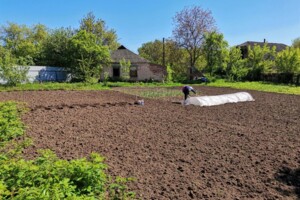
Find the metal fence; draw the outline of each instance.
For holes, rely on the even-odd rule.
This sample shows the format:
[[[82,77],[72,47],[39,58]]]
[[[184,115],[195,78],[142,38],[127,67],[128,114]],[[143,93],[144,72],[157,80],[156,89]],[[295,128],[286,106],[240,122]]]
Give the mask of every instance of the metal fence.
[[[66,69],[61,67],[43,66],[29,66],[29,70],[27,76],[29,80],[29,82],[65,82],[70,80],[70,74]],[[6,81],[0,79],[0,83],[5,85]]]

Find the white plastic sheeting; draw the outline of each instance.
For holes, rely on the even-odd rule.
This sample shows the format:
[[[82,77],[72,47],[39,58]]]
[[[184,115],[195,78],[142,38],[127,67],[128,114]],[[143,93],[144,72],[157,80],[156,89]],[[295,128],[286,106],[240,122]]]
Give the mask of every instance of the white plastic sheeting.
[[[248,93],[246,92],[237,92],[239,93],[227,94],[212,96],[205,96],[191,97],[185,100],[184,104],[187,105],[209,106],[220,105],[228,103],[233,103],[250,101],[254,101],[253,97]]]

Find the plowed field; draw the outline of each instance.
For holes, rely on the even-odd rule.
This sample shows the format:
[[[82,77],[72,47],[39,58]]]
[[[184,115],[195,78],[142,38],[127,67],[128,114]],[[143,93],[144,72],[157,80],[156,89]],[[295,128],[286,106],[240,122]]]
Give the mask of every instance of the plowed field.
[[[34,141],[34,145],[25,151],[26,157],[35,157],[37,149],[46,148],[54,150],[60,158],[70,159],[87,156],[92,152],[97,152],[106,157],[106,162],[109,166],[109,174],[136,178],[136,181],[129,185],[131,189],[137,192],[137,197],[144,199],[231,199],[300,199],[300,96],[248,91],[255,98],[255,102],[248,102],[208,107],[184,106],[172,103],[170,99],[145,99],[145,106],[133,105],[137,97],[116,91],[29,91],[27,92],[0,92],[0,101],[11,100],[27,102],[30,110],[22,117],[28,128],[27,133]],[[238,91],[233,89],[204,87],[195,88],[203,95],[225,94]]]

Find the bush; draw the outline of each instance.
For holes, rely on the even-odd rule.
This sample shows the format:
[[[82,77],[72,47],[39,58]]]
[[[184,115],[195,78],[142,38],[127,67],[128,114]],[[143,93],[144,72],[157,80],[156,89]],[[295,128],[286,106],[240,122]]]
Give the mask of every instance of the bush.
[[[20,113],[24,111],[24,107],[19,104],[19,108],[14,102],[7,102],[5,103],[0,103],[0,143],[6,142],[24,134],[24,126],[19,117]]]
[[[18,65],[19,60],[22,64],[26,64],[24,60],[20,58],[20,60],[17,59],[13,57],[10,53],[10,52],[5,50],[5,52],[1,52],[0,57],[0,78],[1,78],[6,81],[7,81],[7,85],[11,85],[14,86],[23,82],[24,82],[28,81],[27,74],[29,69],[30,68],[26,66],[22,66]]]
[[[286,49],[278,53],[278,54],[275,61],[278,72],[285,73],[300,73],[300,49],[294,48],[286,48]]]
[[[104,158],[93,152],[88,160],[86,158],[68,161],[57,158],[55,154],[49,150],[44,150],[40,152],[40,156],[34,160],[27,161],[23,159],[13,159],[0,161],[0,176],[2,192],[0,189],[0,197],[5,199],[13,197],[16,199],[122,199],[131,197],[135,194],[125,191],[128,189],[118,181],[121,180],[126,183],[128,179],[120,179],[115,183],[111,183],[109,176],[106,175],[105,171],[107,167],[103,162]]]

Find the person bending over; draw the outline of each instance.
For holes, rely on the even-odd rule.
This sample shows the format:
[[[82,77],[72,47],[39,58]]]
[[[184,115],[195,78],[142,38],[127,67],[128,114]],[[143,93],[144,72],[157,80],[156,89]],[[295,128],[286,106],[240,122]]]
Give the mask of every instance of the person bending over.
[[[189,96],[190,91],[192,91],[195,95],[196,93],[196,92],[193,87],[189,86],[185,86],[182,88],[182,92],[184,93],[184,100],[186,100]]]

